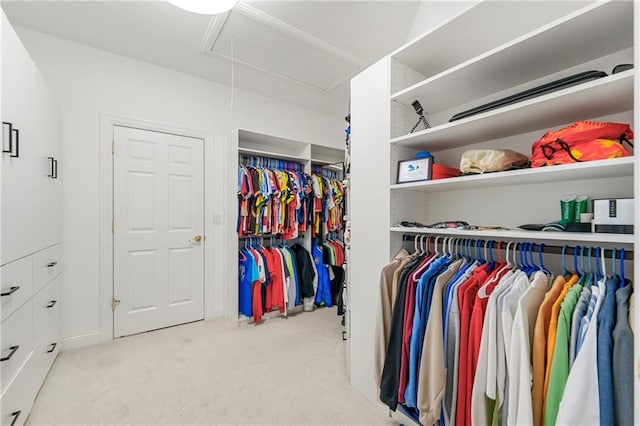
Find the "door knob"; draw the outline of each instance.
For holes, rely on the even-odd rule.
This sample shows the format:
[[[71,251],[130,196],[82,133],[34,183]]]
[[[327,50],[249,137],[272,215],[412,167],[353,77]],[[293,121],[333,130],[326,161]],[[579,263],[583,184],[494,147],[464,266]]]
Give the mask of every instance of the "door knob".
[[[197,235],[194,237],[194,241],[199,242],[202,240],[202,236],[201,235]]]

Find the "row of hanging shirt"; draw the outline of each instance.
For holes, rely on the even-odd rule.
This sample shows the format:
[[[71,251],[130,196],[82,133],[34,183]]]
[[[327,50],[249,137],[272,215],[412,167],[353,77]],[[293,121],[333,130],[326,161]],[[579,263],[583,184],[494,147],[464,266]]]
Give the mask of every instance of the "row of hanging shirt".
[[[325,235],[343,228],[343,217],[344,191],[340,180],[329,179],[320,175],[303,173],[303,164],[287,163],[282,165],[292,169],[280,169],[271,167],[251,165],[240,165],[238,171],[238,186],[239,214],[237,228],[239,236],[279,235],[288,240],[297,238],[299,234],[311,227],[313,237]],[[243,157],[243,161],[256,162],[254,157]]]
[[[556,277],[544,267],[540,245],[540,266],[528,261],[522,249],[520,267],[514,262],[482,258],[479,246],[475,258],[470,251],[464,255],[452,255],[451,238],[448,253],[433,253],[420,250],[412,255],[403,250],[382,270],[380,285],[380,308],[376,327],[375,372],[380,389],[380,399],[394,411],[398,407],[421,424],[469,425],[506,424],[530,425],[579,424],[622,424],[633,424],[633,339],[629,303],[632,291],[630,281],[615,271],[609,277],[598,261],[597,272],[568,272],[564,266],[561,275]]]
[[[341,180],[329,178],[315,173],[311,176],[313,180],[312,184],[314,197],[314,214],[312,232],[312,237],[326,236],[330,233],[343,229],[344,201],[344,190]]]
[[[344,243],[335,236],[334,233],[329,233],[326,240],[322,242],[318,241],[313,245],[314,263],[316,258],[324,264],[328,273],[328,279],[330,286],[330,290],[333,304],[337,306],[337,315],[343,315],[345,307],[344,302],[344,281],[346,276],[345,269],[345,258]]]
[[[315,245],[312,250],[313,257],[302,244],[296,243],[290,247],[286,244],[263,246],[246,239],[246,245],[239,250],[239,312],[248,317],[253,317],[255,323],[261,322],[263,314],[276,310],[287,316],[287,310],[303,303],[304,311],[311,311],[314,305],[332,307],[331,274],[323,262],[322,249]]]
[[[313,207],[311,193],[311,177],[303,172],[302,165],[298,165],[292,170],[240,165],[238,171],[238,191],[239,205],[238,232],[240,236],[259,235],[281,235],[286,239],[295,239],[299,232],[306,231],[308,222],[307,217]]]

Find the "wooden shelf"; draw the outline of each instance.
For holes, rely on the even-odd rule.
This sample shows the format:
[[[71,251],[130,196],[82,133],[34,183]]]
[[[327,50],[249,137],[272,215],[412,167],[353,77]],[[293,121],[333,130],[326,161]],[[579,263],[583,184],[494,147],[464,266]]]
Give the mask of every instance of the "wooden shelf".
[[[294,160],[300,162],[304,162],[308,161],[308,158],[303,158],[299,156],[292,155],[255,149],[239,147],[238,151],[241,156],[243,154],[248,155],[252,155],[262,157],[277,159],[290,160]]]
[[[589,61],[633,46],[633,2],[608,1],[595,3],[473,58],[392,95],[391,99],[408,105],[417,98],[423,100],[426,113],[442,111],[537,79]],[[603,22],[616,22],[613,26],[602,25]]]
[[[392,139],[390,143],[430,150],[436,150],[456,147],[528,132],[590,118],[632,110],[633,102],[634,70],[630,70],[606,77],[484,113],[411,134]]]
[[[556,241],[598,243],[608,243],[629,245],[633,245],[635,237],[630,234],[581,233],[552,231],[535,231],[513,230],[469,230],[447,229],[412,228],[392,227],[389,229],[393,233],[418,234],[440,235],[481,238],[529,240]]]
[[[390,190],[418,191],[427,193],[495,187],[545,183],[618,177],[633,177],[634,157],[624,157],[626,158],[611,159],[548,167],[534,168],[465,176],[460,177],[391,185]]]

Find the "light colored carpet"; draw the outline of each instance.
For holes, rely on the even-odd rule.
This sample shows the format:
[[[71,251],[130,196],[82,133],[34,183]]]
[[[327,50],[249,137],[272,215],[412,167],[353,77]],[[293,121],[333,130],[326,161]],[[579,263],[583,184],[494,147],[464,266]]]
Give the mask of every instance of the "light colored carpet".
[[[334,308],[299,314],[286,320],[275,317],[258,326],[248,325],[237,328],[219,320],[198,322],[120,339],[110,343],[63,353],[57,359],[37,399],[27,423],[31,425],[52,424],[273,424],[357,425],[394,424],[385,414],[353,389],[347,382],[345,344],[341,338],[340,320]]]

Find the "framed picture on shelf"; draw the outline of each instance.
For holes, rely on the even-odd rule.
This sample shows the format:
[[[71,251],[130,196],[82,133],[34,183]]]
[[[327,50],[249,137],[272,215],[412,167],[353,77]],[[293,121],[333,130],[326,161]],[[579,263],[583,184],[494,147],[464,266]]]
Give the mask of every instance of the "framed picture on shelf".
[[[431,178],[433,163],[433,157],[427,157],[425,158],[406,160],[398,162],[397,181],[396,183],[403,183],[430,180]]]

